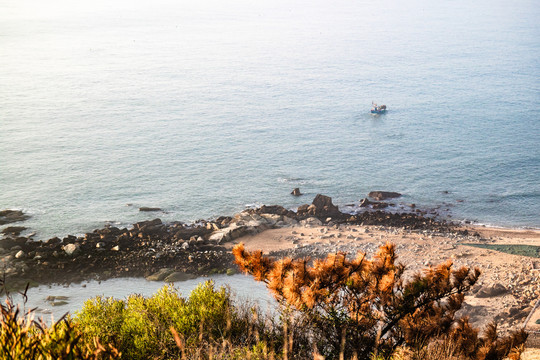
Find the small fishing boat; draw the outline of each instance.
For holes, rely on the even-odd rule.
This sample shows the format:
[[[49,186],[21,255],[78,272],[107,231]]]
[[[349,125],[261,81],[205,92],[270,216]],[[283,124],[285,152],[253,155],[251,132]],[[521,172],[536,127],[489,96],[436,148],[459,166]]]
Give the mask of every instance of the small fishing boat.
[[[373,106],[371,110],[371,114],[382,114],[386,112],[387,110],[387,109],[386,105],[383,105],[379,106],[375,103],[372,103]]]

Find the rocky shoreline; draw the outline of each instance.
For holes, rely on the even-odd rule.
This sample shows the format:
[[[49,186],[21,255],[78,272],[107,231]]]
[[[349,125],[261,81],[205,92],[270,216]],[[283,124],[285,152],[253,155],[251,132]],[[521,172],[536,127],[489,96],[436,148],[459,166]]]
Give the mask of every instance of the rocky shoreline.
[[[23,222],[28,216],[16,210],[5,210],[0,213],[0,221],[10,225],[3,230],[4,235],[0,242],[0,261],[5,283],[12,288],[24,287],[27,283],[34,284],[70,283],[93,279],[100,280],[119,277],[145,277],[155,280],[176,281],[190,277],[220,273],[234,273],[236,269],[227,243],[244,236],[256,234],[268,229],[302,225],[306,226],[346,224],[381,225],[406,229],[440,232],[462,232],[456,224],[427,217],[417,213],[391,213],[378,210],[384,202],[370,202],[368,210],[353,215],[342,213],[332,202],[331,198],[323,195],[317,195],[312,203],[300,206],[296,212],[277,205],[246,210],[231,217],[223,216],[213,220],[201,220],[193,224],[179,222],[163,223],[159,218],[133,224],[131,228],[104,227],[78,237],[70,235],[61,239],[56,237],[43,241],[35,241],[32,236],[18,236],[25,228],[21,226],[11,226],[12,222]],[[385,200],[384,194],[369,194],[378,200]],[[390,193],[392,198],[397,193]]]
[[[295,211],[276,205],[245,210],[233,216],[223,216],[213,220],[201,220],[191,224],[176,222],[165,223],[159,219],[139,222],[128,228],[106,227],[78,236],[55,237],[44,241],[34,241],[32,235],[20,236],[25,226],[14,226],[23,223],[27,216],[21,212],[10,210],[0,212],[0,221],[4,221],[3,237],[0,241],[0,265],[3,271],[3,280],[11,290],[24,288],[28,283],[32,285],[77,283],[87,280],[104,280],[112,278],[137,277],[158,281],[175,282],[196,277],[221,273],[233,274],[237,272],[230,249],[238,242],[244,242],[247,249],[261,249],[270,256],[320,258],[337,251],[353,254],[360,251],[372,256],[380,245],[388,241],[395,244],[398,257],[410,274],[451,259],[455,266],[479,267],[482,273],[480,280],[467,297],[462,312],[468,315],[475,326],[484,327],[490,320],[496,320],[502,332],[524,326],[529,317],[527,329],[534,332],[540,321],[540,311],[533,316],[535,305],[540,297],[540,232],[532,230],[509,230],[480,227],[467,227],[431,217],[420,210],[398,213],[385,212],[384,199],[373,204],[380,194],[370,194],[370,199],[361,202],[366,206],[354,214],[342,213],[328,196],[317,195],[311,204],[302,205]],[[500,248],[515,249],[502,255]]]

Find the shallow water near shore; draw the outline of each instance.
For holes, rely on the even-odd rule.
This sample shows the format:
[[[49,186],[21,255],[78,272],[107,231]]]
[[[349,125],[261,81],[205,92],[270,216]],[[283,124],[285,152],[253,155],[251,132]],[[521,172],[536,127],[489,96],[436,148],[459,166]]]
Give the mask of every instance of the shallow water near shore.
[[[317,192],[330,196],[338,206],[357,203],[371,190],[397,191],[405,195],[398,201],[442,209],[454,219],[470,219],[486,224],[513,227],[540,227],[540,41],[540,9],[534,1],[455,1],[451,3],[417,0],[400,3],[393,1],[244,1],[186,0],[87,2],[23,0],[2,5],[0,51],[0,209],[22,209],[33,217],[22,224],[42,238],[84,233],[109,223],[120,226],[155,217],[186,222],[239,212],[249,204],[278,204],[292,208],[311,201]],[[386,115],[369,115],[372,100],[388,105]],[[141,213],[140,206],[160,207],[164,212]],[[288,194],[297,186],[306,195],[296,198]]]
[[[133,294],[138,294],[148,297],[155,293],[167,283],[156,281],[148,281],[143,278],[117,278],[101,281],[86,281],[78,284],[62,285],[41,285],[37,287],[30,288],[27,293],[28,301],[24,305],[24,299],[16,293],[12,294],[14,299],[22,308],[23,304],[27,310],[35,308],[35,319],[42,318],[46,321],[57,320],[67,313],[73,314],[82,309],[85,301],[98,296],[111,297],[122,300]],[[217,276],[202,277],[191,280],[173,283],[183,297],[188,297],[191,291],[199,284],[210,279],[215,283],[216,290],[222,286],[229,286],[235,298],[239,301],[249,301],[257,304],[264,310],[271,310],[277,305],[263,283],[254,281],[251,276],[243,275],[215,275]]]

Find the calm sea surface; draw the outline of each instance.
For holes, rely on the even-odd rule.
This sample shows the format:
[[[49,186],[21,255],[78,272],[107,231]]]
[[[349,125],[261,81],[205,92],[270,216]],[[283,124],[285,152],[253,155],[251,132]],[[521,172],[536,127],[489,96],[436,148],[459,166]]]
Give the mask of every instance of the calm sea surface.
[[[430,207],[442,205],[454,219],[511,227],[540,227],[540,8],[538,1],[466,0],[354,1],[140,0],[134,1],[0,0],[0,209],[21,208],[33,216],[24,224],[43,238],[82,233],[109,223],[124,225],[150,218],[186,221],[234,214],[249,204],[279,204],[292,208],[311,201],[318,192],[331,196],[337,205],[355,204],[371,190],[399,191],[405,195],[400,201]],[[388,105],[389,113],[376,117],[368,114],[372,100]],[[161,207],[166,213],[139,213],[139,206]],[[297,186],[307,195],[296,199],[288,193]]]

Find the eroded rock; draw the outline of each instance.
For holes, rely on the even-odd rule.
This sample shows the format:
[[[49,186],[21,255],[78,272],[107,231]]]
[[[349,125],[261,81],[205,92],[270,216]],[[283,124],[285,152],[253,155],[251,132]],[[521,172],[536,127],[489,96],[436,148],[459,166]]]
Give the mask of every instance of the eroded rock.
[[[396,192],[378,191],[372,191],[367,195],[370,197],[378,201],[384,200],[401,197],[403,195],[401,194]]]

